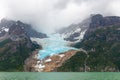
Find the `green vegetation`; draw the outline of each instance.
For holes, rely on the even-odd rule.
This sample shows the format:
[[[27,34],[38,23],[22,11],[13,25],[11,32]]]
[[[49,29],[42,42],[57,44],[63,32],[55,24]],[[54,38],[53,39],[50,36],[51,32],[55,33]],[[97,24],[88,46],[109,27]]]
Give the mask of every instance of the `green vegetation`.
[[[40,47],[37,45],[36,47],[35,43],[33,46],[33,43],[30,47],[26,46],[28,45],[28,41],[27,40],[17,41],[12,41],[9,39],[7,39],[1,42],[0,43],[0,71],[23,71],[24,60],[28,57],[29,57],[29,56],[32,52],[34,49]]]
[[[58,71],[71,72],[80,71],[84,71],[84,62],[87,56],[86,55],[84,52],[77,52],[76,55],[75,55],[65,62],[62,66],[63,67],[60,67],[56,70]]]
[[[119,71],[120,69],[120,29],[119,31],[120,26],[111,26],[113,27],[109,27],[98,29],[91,33],[89,37],[84,39],[83,40],[83,41],[78,43],[75,45],[74,46],[78,48],[82,48],[87,51],[89,56],[86,62],[86,65],[91,69],[87,71]],[[81,68],[85,60],[85,55],[83,55],[83,53],[81,53],[79,54],[77,54],[68,60],[64,65],[59,68],[58,67],[58,71],[83,71],[81,70],[77,70]],[[79,56],[80,54],[82,55],[80,56]],[[75,69],[76,68],[78,69]]]
[[[12,41],[9,39],[7,39],[1,42],[0,43],[0,47],[2,47],[6,44]]]

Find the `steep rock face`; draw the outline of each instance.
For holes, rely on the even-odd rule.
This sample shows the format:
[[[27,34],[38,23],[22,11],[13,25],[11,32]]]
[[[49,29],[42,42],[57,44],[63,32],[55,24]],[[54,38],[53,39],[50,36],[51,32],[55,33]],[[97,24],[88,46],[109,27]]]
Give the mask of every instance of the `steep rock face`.
[[[120,71],[120,48],[120,18],[118,17],[112,16],[104,17],[101,15],[97,15],[99,14],[92,16],[90,25],[87,31],[86,32],[84,37],[82,41],[75,44],[74,47],[79,48],[80,48],[84,49],[87,53],[87,54],[84,52],[77,52],[79,53],[69,59],[65,64],[57,69],[57,71],[77,71],[75,72],[82,71],[91,71],[89,72],[96,71],[104,72],[109,71],[111,72],[116,71]]]
[[[90,22],[90,26],[86,32],[82,41],[82,42],[77,43],[77,44],[81,43],[86,40],[91,40],[94,36],[94,41],[101,40],[106,40],[108,42],[113,41],[111,42],[119,41],[120,39],[119,33],[120,31],[120,17],[114,16],[103,17],[102,15],[94,15],[92,19],[91,18],[92,22],[91,24]],[[80,48],[80,45],[79,46]]]
[[[89,18],[85,20],[80,23],[76,24],[73,24],[65,28],[61,29],[58,31],[57,31],[60,35],[61,33],[61,35],[66,41],[75,42],[79,42],[83,37],[85,33],[89,26],[91,19]]]
[[[24,60],[28,57],[29,57],[33,50],[37,49],[35,48],[40,48],[40,46],[36,44],[33,44],[29,37],[22,27],[23,26],[18,25],[17,23],[13,23],[10,27],[9,29],[3,37],[2,35],[2,38],[0,40],[0,71],[23,71]]]
[[[102,15],[98,14],[91,16],[91,22],[87,31],[86,30],[86,34],[83,36],[87,38],[88,36],[89,38],[89,35],[97,29],[101,28],[105,28],[109,26],[118,25],[120,25],[120,17],[115,16],[111,16],[103,17]]]
[[[24,30],[29,37],[38,38],[46,38],[47,36],[47,35],[36,31],[36,30],[33,29],[31,25],[24,23],[20,21],[15,21],[4,19],[2,19],[0,25],[0,37],[4,36],[9,30],[10,27],[14,24],[19,25],[17,26],[21,26],[22,30],[23,28]]]
[[[69,26],[58,31],[65,40],[72,42],[80,42],[83,38],[84,37],[88,37],[91,33],[91,32],[95,31],[95,30],[100,28],[104,28],[111,25],[119,25],[120,23],[120,17],[114,16],[110,16],[104,17],[100,14],[95,14],[97,15],[92,15],[87,19],[86,19],[81,22],[77,24],[73,24]]]

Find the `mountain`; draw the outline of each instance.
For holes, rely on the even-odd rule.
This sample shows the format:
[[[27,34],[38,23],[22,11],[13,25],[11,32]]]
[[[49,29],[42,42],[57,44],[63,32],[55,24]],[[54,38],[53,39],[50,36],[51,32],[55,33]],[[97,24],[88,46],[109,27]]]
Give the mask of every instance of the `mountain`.
[[[89,34],[90,33],[95,30],[97,29],[95,28],[99,28],[107,26],[116,24],[120,22],[120,18],[116,16],[110,16],[104,17],[100,14],[96,14],[95,16],[94,14],[92,15],[88,18],[77,24],[72,24],[69,26],[61,29],[57,31],[60,35],[61,34],[62,37],[66,40],[72,42],[78,42],[82,40],[84,36],[84,33],[86,38]],[[88,34],[85,34],[86,33]]]
[[[30,37],[37,37],[41,35],[42,34],[35,32],[37,31],[32,30],[32,28],[28,28],[30,27],[29,26],[19,21],[15,22],[16,21],[12,21],[2,20],[0,26],[1,31],[0,34],[1,35],[0,38],[0,71],[23,71],[24,69],[23,67],[25,59],[29,57],[35,49],[40,49],[41,47],[41,46],[37,44],[32,42],[30,39]],[[36,34],[39,34],[35,36],[34,36],[31,34],[29,34],[29,29],[31,30],[30,31]],[[43,37],[44,36],[40,37],[43,38]]]
[[[103,17],[102,15],[98,14],[93,16],[92,15],[91,22],[89,25],[89,28],[86,33],[85,36],[86,38],[90,36],[88,35],[92,35],[90,34],[97,29],[101,28],[105,28],[111,26],[119,26],[120,24],[120,17],[116,16],[111,16]]]
[[[108,71],[113,72],[115,71],[116,72],[120,71],[120,17],[115,16],[111,16],[103,17],[102,15],[98,14],[97,15],[93,15],[91,18],[91,21],[87,30],[82,40],[76,43],[73,46],[80,49],[83,49],[83,51],[76,52],[78,53],[66,61],[63,65],[56,70],[61,72],[62,71],[67,72],[71,71],[75,72],[82,71],[96,72],[97,71],[104,72]]]
[[[38,38],[46,38],[47,36],[47,35],[36,31],[36,30],[33,29],[31,25],[24,23],[20,21],[16,21],[4,19],[2,19],[0,23],[0,37],[4,36],[8,31],[10,27],[14,24],[18,25],[22,27],[29,37]]]
[[[66,53],[71,55],[69,56],[67,55],[61,58],[59,55],[51,56],[49,57],[53,60],[49,62],[48,61],[45,68],[47,68],[46,70],[47,72],[50,68],[50,71],[64,72],[111,72],[119,72],[120,70],[120,17],[116,16],[107,16],[105,17],[100,14],[95,14],[97,15],[91,15],[90,18],[86,19],[80,23],[76,24],[73,24],[68,27],[62,29],[57,32],[66,40],[72,42],[74,42],[72,46],[78,49],[73,52],[69,51],[61,54],[62,55]],[[36,54],[38,54],[39,53],[35,50],[37,49],[41,49],[42,47],[35,42],[32,42],[30,38],[43,38],[48,36],[44,35],[46,34],[40,33],[31,28],[31,26],[20,21],[15,21],[7,20],[3,19],[0,24],[0,71],[24,71],[24,68],[33,71],[33,67],[36,69],[36,65],[38,65],[37,68],[41,67],[40,61],[36,59]],[[27,63],[27,67],[23,64]],[[59,61],[63,60],[62,61],[62,62]],[[31,55],[33,54],[34,56]],[[54,67],[52,66],[55,65]]]
[[[83,37],[85,33],[88,28],[91,21],[91,18],[87,18],[89,19],[86,19],[83,21],[77,24],[72,24],[69,26],[61,29],[56,32],[59,33],[66,41],[75,42],[79,42]]]

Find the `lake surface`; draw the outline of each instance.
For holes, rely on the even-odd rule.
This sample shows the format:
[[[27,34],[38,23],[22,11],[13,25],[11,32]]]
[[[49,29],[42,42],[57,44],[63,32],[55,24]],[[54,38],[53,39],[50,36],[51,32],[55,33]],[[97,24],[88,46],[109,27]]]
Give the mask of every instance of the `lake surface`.
[[[43,50],[40,50],[39,53],[38,57],[39,59],[43,59],[48,56],[50,56],[56,54],[57,54],[68,51],[69,50],[74,49],[75,51],[75,48],[68,46],[68,42],[63,39],[59,34],[51,34],[53,35],[48,35],[49,38],[40,39],[42,40],[40,41],[43,48]]]
[[[98,73],[99,72],[87,73],[82,72],[78,73],[80,72],[76,73],[41,73],[29,72],[31,73],[23,72],[4,72],[0,73],[0,80],[120,80],[120,73],[115,72],[117,73],[111,73],[107,72],[103,73],[104,72]]]

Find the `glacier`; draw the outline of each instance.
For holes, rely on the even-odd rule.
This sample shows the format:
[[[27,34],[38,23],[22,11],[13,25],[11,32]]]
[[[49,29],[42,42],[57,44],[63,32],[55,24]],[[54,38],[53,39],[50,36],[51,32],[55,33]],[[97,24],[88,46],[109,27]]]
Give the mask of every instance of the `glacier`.
[[[68,46],[69,43],[68,42],[63,39],[65,38],[63,38],[58,34],[50,34],[52,35],[48,35],[48,38],[40,39],[40,41],[39,41],[43,48],[42,50],[39,50],[38,57],[38,59],[42,59],[40,60],[47,58],[45,57],[51,56],[57,54],[58,54],[71,50],[76,50],[78,49]]]

